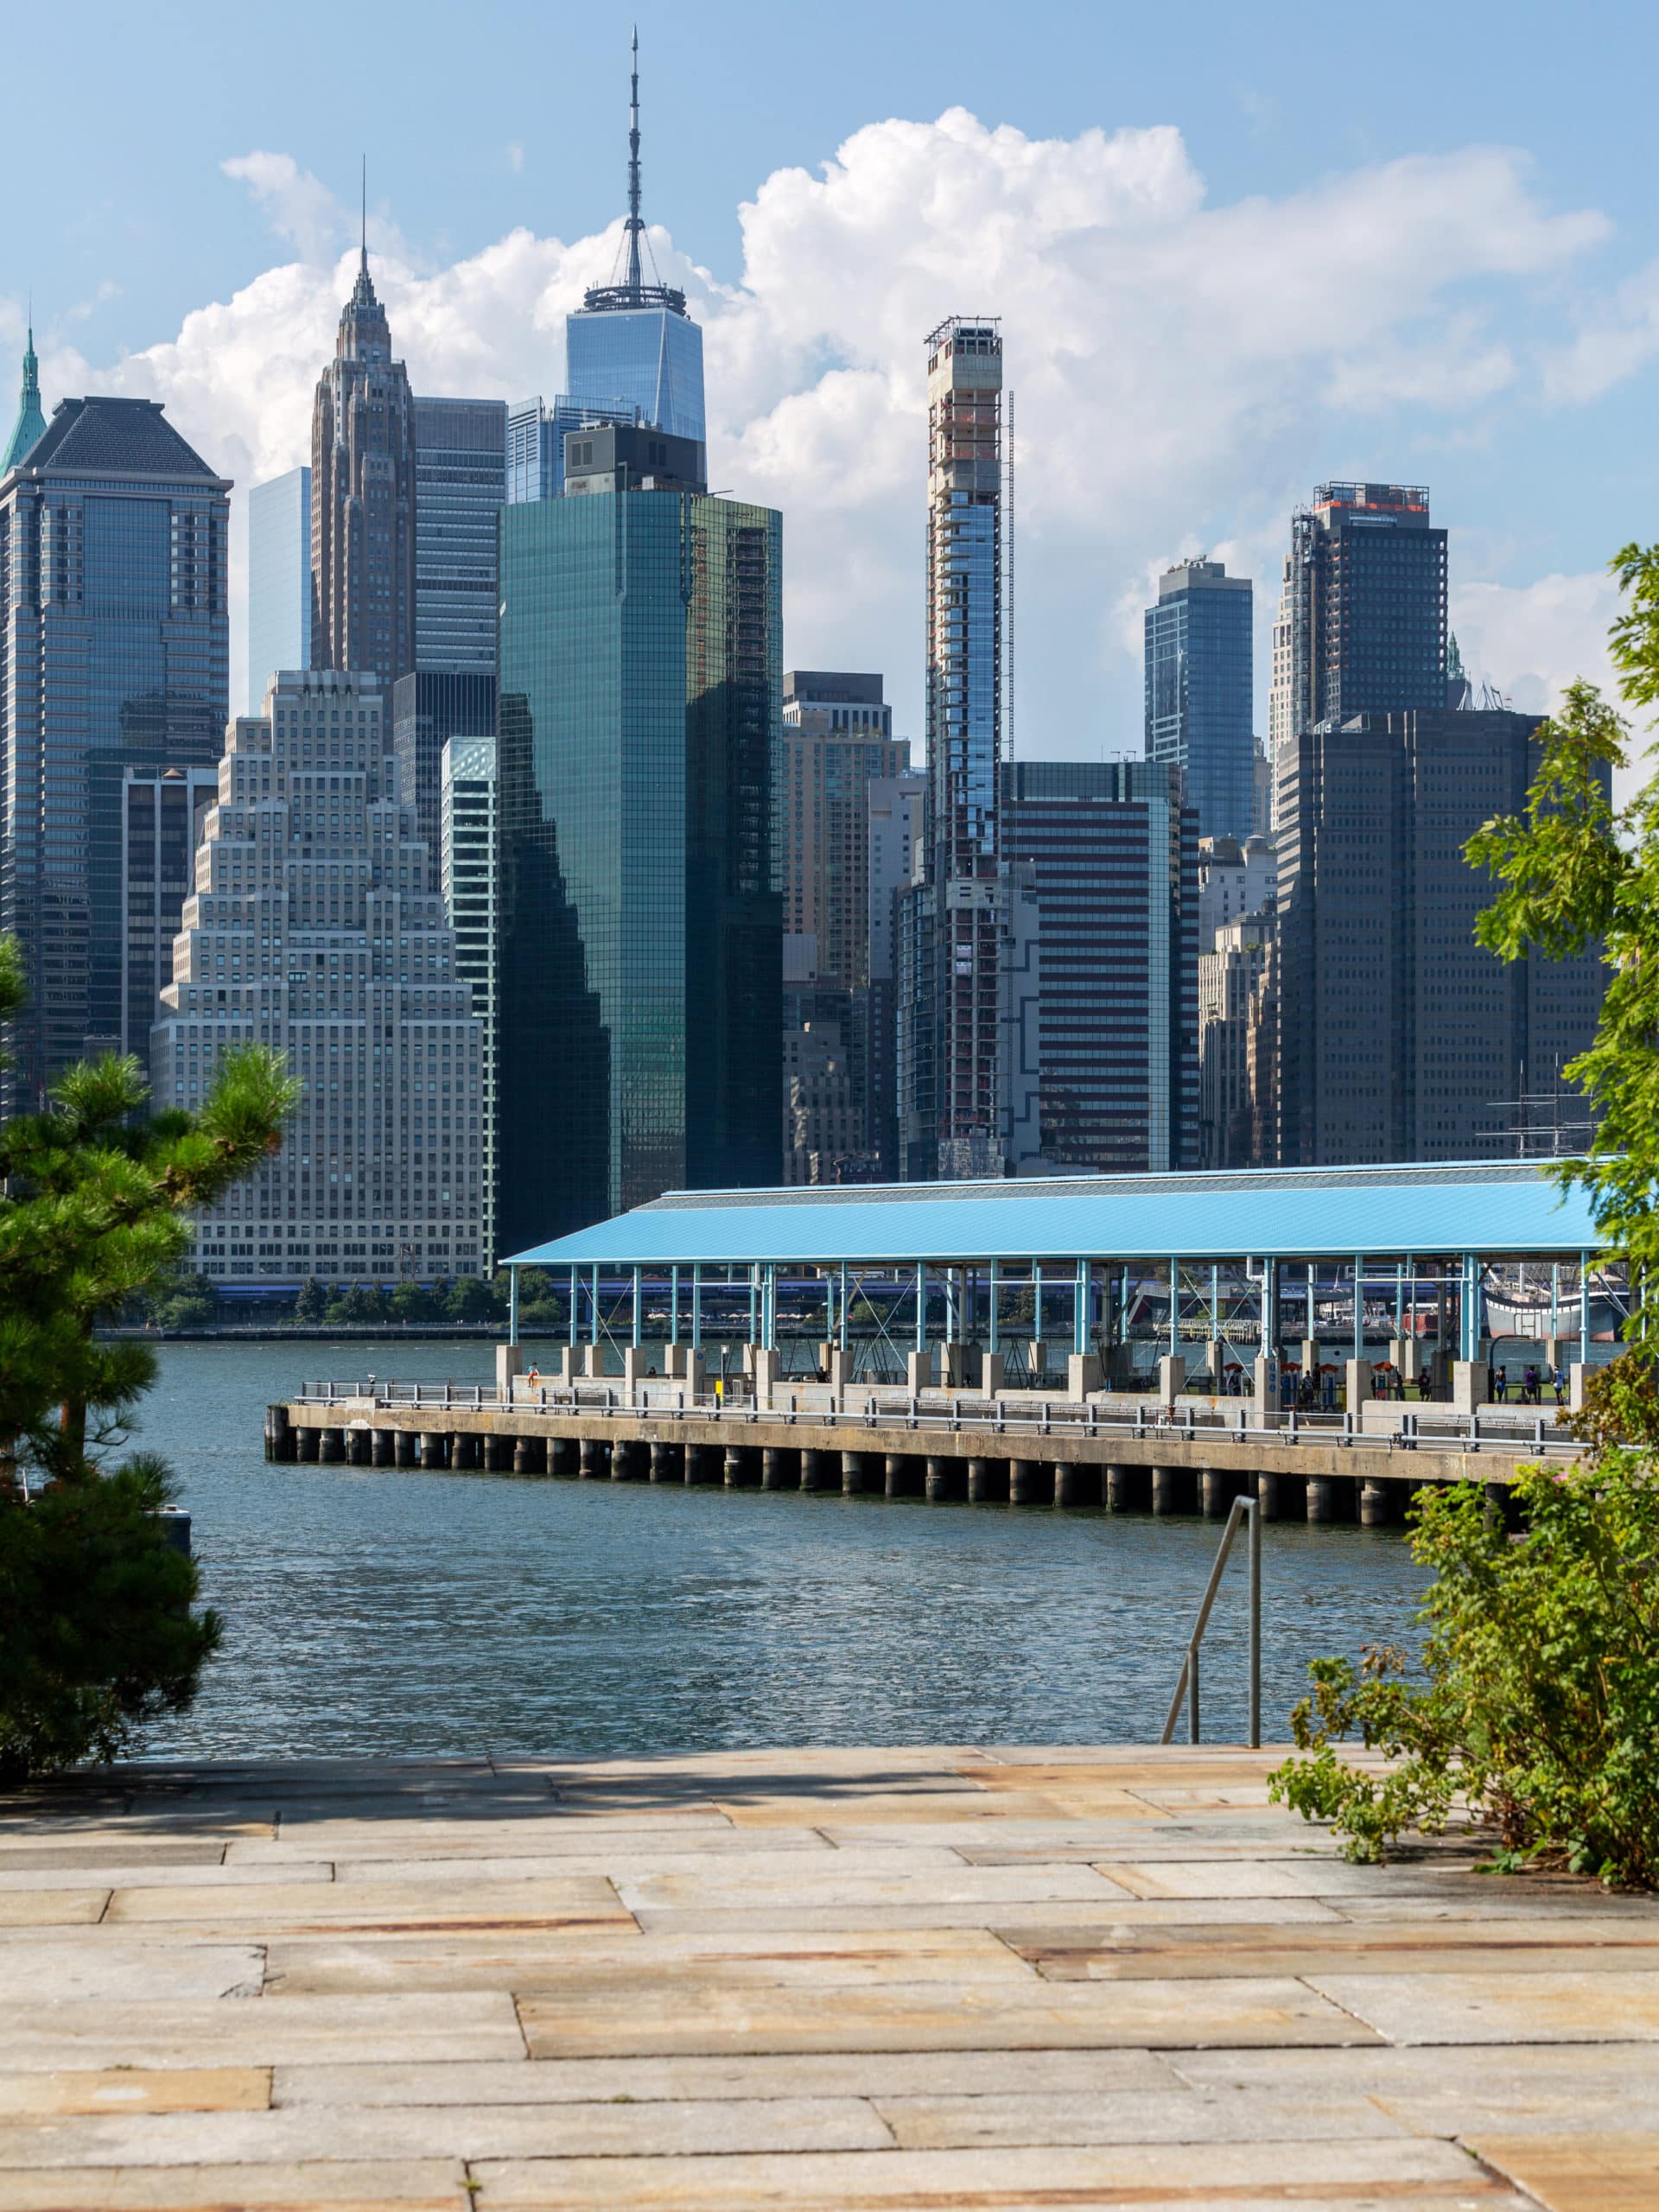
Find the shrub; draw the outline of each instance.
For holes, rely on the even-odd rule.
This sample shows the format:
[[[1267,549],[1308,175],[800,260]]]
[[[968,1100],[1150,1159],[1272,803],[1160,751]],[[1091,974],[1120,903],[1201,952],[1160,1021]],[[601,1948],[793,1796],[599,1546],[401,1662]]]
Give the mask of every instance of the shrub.
[[[1659,1883],[1659,1480],[1643,1445],[1605,1440],[1618,1395],[1653,1402],[1651,1373],[1631,1374],[1640,1355],[1628,1354],[1592,1386],[1586,1430],[1604,1432],[1583,1460],[1565,1470],[1541,1465],[1522,1470],[1514,1486],[1526,1533],[1512,1539],[1474,1484],[1422,1491],[1414,1513],[1413,1552],[1435,1574],[1420,1615],[1427,1629],[1418,1680],[1399,1651],[1372,1649],[1359,1670],[1342,1658],[1313,1662],[1313,1693],[1292,1714],[1294,1740],[1311,1758],[1287,1761],[1272,1777],[1274,1799],[1334,1825],[1351,1859],[1376,1863],[1404,1830],[1440,1833],[1460,1802],[1497,1830],[1500,1868],[1541,1859],[1624,1886]],[[1335,1745],[1355,1734],[1393,1764],[1344,1762]]]

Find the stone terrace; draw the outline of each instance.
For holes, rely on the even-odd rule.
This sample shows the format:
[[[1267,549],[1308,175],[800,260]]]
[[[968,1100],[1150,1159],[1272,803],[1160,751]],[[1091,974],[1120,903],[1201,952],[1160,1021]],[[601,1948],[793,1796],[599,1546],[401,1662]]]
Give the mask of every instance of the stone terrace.
[[[142,1767],[0,1800],[0,2208],[110,2212],[149,2208],[401,2208],[409,2212],[685,2207],[702,2212],[1105,2206],[1478,2207],[1481,2212],[1648,2212],[1659,2202],[1659,1905],[1566,1881],[1482,1877],[1466,1846],[1433,1847],[1380,1872],[1348,1867],[1323,1835],[1266,1804],[1268,1753],[1069,1749],[772,1751],[593,1764],[499,1758]]]

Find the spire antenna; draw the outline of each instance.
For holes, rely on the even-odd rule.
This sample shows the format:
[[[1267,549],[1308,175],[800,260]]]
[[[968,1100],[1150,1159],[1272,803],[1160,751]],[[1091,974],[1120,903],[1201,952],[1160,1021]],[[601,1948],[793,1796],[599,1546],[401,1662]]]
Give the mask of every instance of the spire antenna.
[[[639,103],[638,36],[637,25],[633,29],[632,43],[628,197],[629,211],[627,220],[628,245],[626,283],[629,289],[637,295],[642,284],[640,239],[644,226],[640,211],[641,197],[639,153],[640,139]]]
[[[360,266],[364,274],[367,274],[366,244],[366,153],[362,157],[360,229]]]

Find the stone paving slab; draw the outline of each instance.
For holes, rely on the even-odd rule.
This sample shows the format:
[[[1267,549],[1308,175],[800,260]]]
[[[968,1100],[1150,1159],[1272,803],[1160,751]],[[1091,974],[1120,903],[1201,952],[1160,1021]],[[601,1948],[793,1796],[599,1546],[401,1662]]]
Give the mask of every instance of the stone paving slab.
[[[1265,1802],[1274,1754],[1216,1747],[846,1748],[593,1763],[522,1757],[133,1767],[0,1799],[0,2211],[495,2212],[495,2207],[722,2212],[1028,2212],[1028,2207],[1471,2208],[1471,2212],[1659,2212],[1659,1904],[1566,1878],[1479,1874],[1480,1842],[1454,1834],[1381,1870],[1349,1867],[1323,1833]]]

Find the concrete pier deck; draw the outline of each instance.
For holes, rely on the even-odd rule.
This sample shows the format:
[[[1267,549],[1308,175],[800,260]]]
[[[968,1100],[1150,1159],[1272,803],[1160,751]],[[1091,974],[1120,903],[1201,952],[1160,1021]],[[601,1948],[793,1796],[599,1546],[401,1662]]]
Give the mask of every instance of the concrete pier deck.
[[[400,2208],[402,2212],[790,2207],[799,2212],[1046,2207],[1471,2207],[1484,2212],[1633,2212],[1659,2204],[1659,1904],[1564,1879],[1483,1877],[1467,1840],[1426,1848],[1380,1872],[1343,1864],[1325,1835],[1266,1803],[1270,1752],[1062,1749],[764,1751],[597,1764],[495,1758],[137,1767],[0,1800],[0,2206],[7,2212],[152,2212],[154,2208]]]

